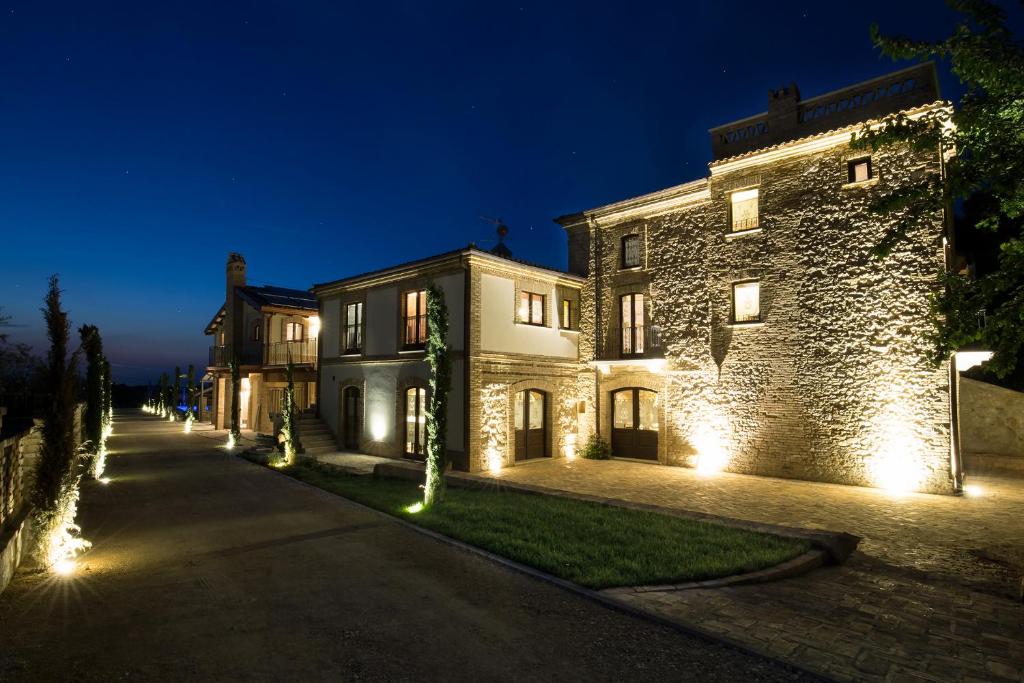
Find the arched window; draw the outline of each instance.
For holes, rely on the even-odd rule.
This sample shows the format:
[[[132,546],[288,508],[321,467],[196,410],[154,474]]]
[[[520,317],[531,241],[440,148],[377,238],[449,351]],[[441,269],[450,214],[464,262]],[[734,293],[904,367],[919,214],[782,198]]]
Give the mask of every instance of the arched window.
[[[356,451],[359,447],[359,439],[361,428],[361,393],[359,387],[349,386],[342,391],[342,440],[344,448]]]
[[[514,412],[515,444],[515,457],[516,461],[549,456],[548,435],[547,393],[536,389],[530,389],[519,392],[515,395]]]
[[[618,390],[612,393],[612,447],[614,456],[622,457],[657,460],[659,424],[658,394],[650,390],[639,388],[628,388]]]
[[[426,398],[426,388],[410,387],[404,391],[405,419],[405,441],[404,452],[407,457],[421,459],[425,454],[426,429],[425,420]]]
[[[251,340],[257,342],[261,341],[262,337],[262,321],[257,320],[252,323],[251,334]]]

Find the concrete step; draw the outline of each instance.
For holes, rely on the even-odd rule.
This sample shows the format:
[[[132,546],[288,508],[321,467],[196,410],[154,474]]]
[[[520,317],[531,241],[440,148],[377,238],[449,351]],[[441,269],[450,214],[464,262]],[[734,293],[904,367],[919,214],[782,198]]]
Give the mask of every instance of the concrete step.
[[[305,453],[310,455],[323,454],[335,452],[337,450],[337,446],[333,442],[328,445],[310,445],[303,443]]]

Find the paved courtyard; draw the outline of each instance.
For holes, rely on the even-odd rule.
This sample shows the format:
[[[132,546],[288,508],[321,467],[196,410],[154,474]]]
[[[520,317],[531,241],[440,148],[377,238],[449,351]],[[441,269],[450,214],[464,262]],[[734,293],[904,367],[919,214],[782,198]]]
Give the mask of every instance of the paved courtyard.
[[[554,460],[508,468],[493,476],[504,481],[763,522],[847,532],[863,537],[859,549],[844,566],[823,568],[803,577],[767,584],[734,588],[621,595],[638,605],[814,668],[840,680],[891,681],[958,681],[1021,680],[1024,673],[1024,607],[1018,599],[1024,564],[1024,481],[971,478],[976,498],[912,494],[897,496],[880,490],[727,474],[703,476],[689,469],[623,461]]]
[[[184,436],[180,425],[140,416],[117,419],[106,486],[91,481],[84,486],[79,517],[84,536],[94,542],[73,578],[59,579],[21,569],[0,599],[0,681],[29,680],[333,680],[590,680],[811,681],[774,662],[622,614],[409,529],[398,522],[224,452],[221,434],[199,431]]]

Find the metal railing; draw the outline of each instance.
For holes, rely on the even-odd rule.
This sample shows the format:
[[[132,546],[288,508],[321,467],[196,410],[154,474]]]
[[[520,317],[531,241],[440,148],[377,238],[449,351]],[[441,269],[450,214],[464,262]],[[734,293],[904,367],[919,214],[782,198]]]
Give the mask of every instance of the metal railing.
[[[653,325],[636,325],[638,326],[616,327],[610,328],[599,349],[599,360],[608,360],[638,358],[660,358],[664,356],[664,349],[662,341],[661,327]]]
[[[231,347],[223,345],[209,347],[209,367],[227,367],[231,359]],[[242,349],[238,357],[239,365],[260,365],[263,361],[263,352],[261,348],[254,348],[251,347]]]
[[[759,227],[759,217],[755,216],[756,217],[740,218],[733,218],[732,223],[732,231],[737,232],[739,231],[752,230]]]
[[[295,364],[315,364],[317,359],[317,338],[308,338],[308,339],[270,343],[264,346],[264,365],[285,365],[290,361]]]

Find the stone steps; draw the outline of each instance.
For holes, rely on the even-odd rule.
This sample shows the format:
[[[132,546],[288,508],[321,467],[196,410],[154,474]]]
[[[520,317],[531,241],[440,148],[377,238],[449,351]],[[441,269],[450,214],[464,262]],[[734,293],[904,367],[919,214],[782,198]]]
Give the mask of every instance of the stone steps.
[[[316,454],[331,453],[337,451],[337,445],[334,435],[322,419],[311,413],[302,413],[299,422],[299,437],[305,453],[310,454]]]

